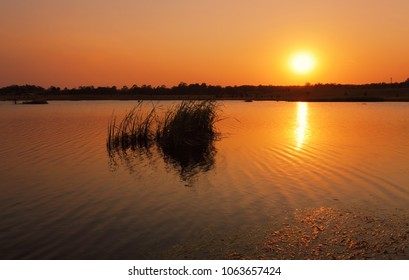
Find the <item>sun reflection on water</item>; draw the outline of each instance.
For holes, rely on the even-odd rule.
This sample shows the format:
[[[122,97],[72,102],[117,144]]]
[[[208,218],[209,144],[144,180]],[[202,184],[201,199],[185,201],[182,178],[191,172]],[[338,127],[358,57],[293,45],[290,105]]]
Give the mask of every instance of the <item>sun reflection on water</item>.
[[[296,148],[297,150],[301,149],[305,141],[307,129],[308,129],[308,104],[304,102],[298,102],[297,105],[297,126],[295,130],[296,140]]]

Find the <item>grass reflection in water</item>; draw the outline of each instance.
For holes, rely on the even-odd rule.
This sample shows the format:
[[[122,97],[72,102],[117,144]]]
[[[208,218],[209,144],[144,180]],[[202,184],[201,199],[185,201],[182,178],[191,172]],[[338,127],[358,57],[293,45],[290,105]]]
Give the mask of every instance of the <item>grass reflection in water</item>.
[[[119,123],[114,115],[108,126],[108,135],[106,145],[112,167],[118,166],[118,162],[122,163],[133,173],[136,162],[146,159],[153,161],[155,153],[160,154],[166,164],[176,170],[184,182],[191,183],[196,175],[211,170],[215,163],[214,157],[216,153],[214,142],[219,139],[219,134],[215,128],[215,123],[220,120],[218,105],[212,101],[183,101],[183,102],[166,110],[163,114],[159,114],[155,106],[150,110],[144,110],[141,102],[124,116]]]

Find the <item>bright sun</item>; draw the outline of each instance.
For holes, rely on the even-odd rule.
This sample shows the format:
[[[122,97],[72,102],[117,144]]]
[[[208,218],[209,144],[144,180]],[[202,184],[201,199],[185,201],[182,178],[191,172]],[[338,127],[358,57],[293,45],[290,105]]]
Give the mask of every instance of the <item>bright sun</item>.
[[[313,55],[309,53],[304,52],[300,52],[293,55],[290,60],[290,66],[293,71],[299,74],[306,74],[310,72],[314,69],[316,62],[315,64],[315,59]]]

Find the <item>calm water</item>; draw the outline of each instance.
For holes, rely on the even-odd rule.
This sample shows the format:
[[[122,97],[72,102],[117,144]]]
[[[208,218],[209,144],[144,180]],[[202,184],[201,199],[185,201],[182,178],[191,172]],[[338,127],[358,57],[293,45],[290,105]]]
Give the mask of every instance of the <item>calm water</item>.
[[[227,234],[279,219],[282,215],[297,208],[330,206],[378,208],[408,208],[409,196],[409,103],[340,103],[224,102],[222,108],[225,119],[217,124],[223,138],[215,143],[213,152],[193,159],[165,157],[153,147],[148,151],[131,151],[109,155],[106,148],[107,125],[112,114],[122,115],[137,102],[105,101],[85,101],[81,102],[52,102],[48,105],[34,105],[18,106],[5,102],[0,102],[0,257],[4,259],[26,258],[31,259],[104,259],[151,258],[155,253],[205,234],[218,233]],[[175,102],[161,102],[163,108]]]

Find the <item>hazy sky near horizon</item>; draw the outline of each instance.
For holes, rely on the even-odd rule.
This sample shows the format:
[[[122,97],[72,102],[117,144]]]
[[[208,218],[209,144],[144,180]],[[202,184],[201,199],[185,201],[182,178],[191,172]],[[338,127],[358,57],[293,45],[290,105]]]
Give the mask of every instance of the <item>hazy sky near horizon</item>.
[[[1,0],[0,5],[0,86],[15,84],[35,84],[43,86],[77,87],[83,85],[107,86],[138,85],[146,84],[171,86],[183,81],[187,83],[206,83],[216,85],[240,85],[244,84],[285,85],[311,83],[362,83],[400,81],[409,79],[409,0],[345,0],[341,1],[313,0],[308,1],[298,0],[281,1],[269,0],[213,0],[203,1],[181,0],[152,0],[148,1],[128,0]],[[301,75],[293,72],[288,66],[291,55],[300,51],[308,51],[316,58],[316,67],[310,73]]]

